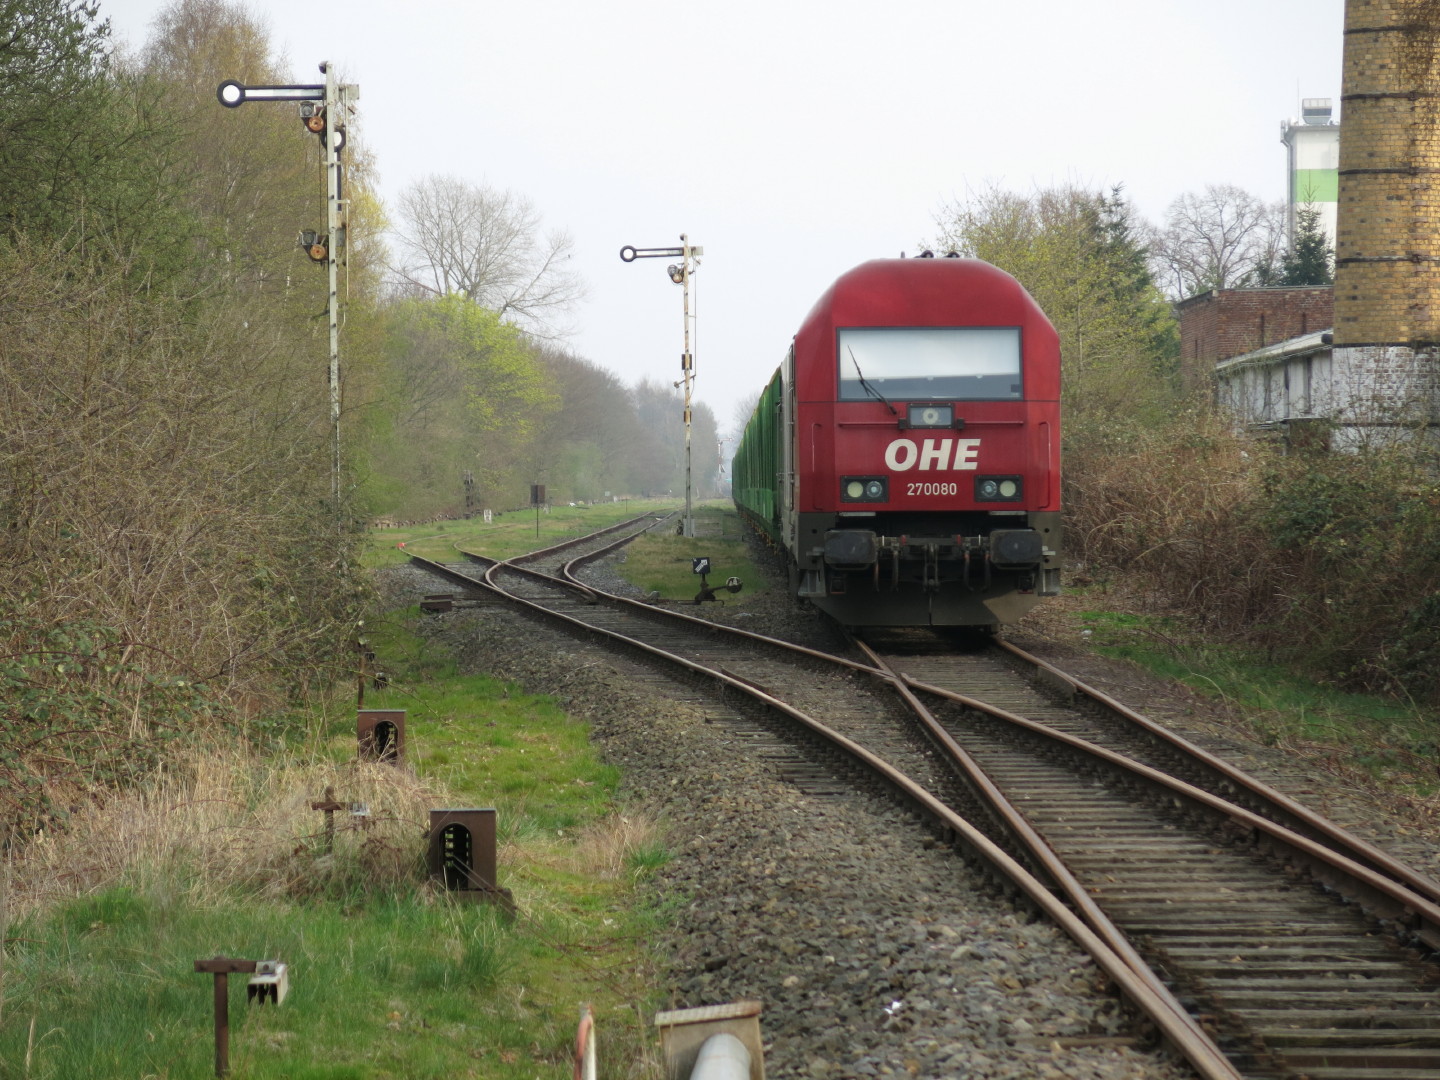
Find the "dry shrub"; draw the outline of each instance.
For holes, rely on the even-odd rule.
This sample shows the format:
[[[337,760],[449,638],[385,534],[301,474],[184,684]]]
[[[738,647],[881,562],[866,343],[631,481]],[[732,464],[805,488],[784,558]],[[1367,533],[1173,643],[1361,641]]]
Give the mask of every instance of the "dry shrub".
[[[1336,685],[1440,701],[1440,553],[1440,497],[1430,447],[1421,437],[1402,437],[1340,453],[1284,453],[1282,446],[1232,432],[1221,418],[1199,409],[1158,428],[1094,434],[1071,447],[1067,459],[1067,544],[1091,576],[1120,578],[1146,595],[1160,608]]]
[[[121,641],[145,646],[129,658],[146,673],[160,672],[236,692],[263,690],[333,668],[359,606],[351,552],[359,534],[338,524],[329,493],[328,433],[311,343],[286,335],[257,299],[239,296],[182,302],[138,292],[120,271],[19,241],[0,245],[0,611],[24,608],[55,622],[82,620],[113,628]]]
[[[1093,435],[1068,451],[1066,483],[1067,549],[1094,575],[1122,574],[1211,627],[1238,631],[1271,618],[1284,606],[1290,572],[1254,525],[1254,509],[1266,470],[1276,461],[1274,448],[1236,436],[1220,418],[1196,409],[1161,427]]]
[[[386,764],[308,760],[262,760],[230,744],[193,752],[162,768],[134,789],[74,813],[64,832],[43,832],[15,848],[11,914],[21,914],[71,897],[123,883],[152,894],[177,895],[202,904],[238,894],[270,897],[335,896],[414,885],[423,873],[423,839],[430,807],[443,804],[444,795],[406,770]],[[348,811],[336,811],[333,850],[327,853],[323,813],[310,807],[329,790],[338,802],[363,804],[370,810],[367,819],[354,818]]]

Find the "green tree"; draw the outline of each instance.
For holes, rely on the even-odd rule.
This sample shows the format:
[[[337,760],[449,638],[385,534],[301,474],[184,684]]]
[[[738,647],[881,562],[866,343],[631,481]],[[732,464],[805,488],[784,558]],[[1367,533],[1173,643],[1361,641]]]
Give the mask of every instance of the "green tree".
[[[479,497],[489,506],[515,505],[534,462],[530,444],[557,400],[534,348],[517,328],[504,322],[500,315],[455,294],[431,299],[408,299],[395,302],[386,310],[385,396],[373,406],[392,418],[376,456],[376,469],[392,483],[381,486],[376,509],[405,514],[453,512],[460,504],[460,477],[466,470],[475,474]]]
[[[539,357],[559,404],[543,420],[535,439],[534,475],[545,475],[553,499],[590,501],[602,497],[604,492],[623,493],[632,491],[631,458],[638,423],[632,394],[616,374],[554,347],[541,349]]]
[[[181,189],[200,226],[192,238],[192,274],[209,289],[243,288],[269,295],[308,313],[325,309],[324,276],[297,247],[296,237],[301,228],[323,228],[325,211],[319,140],[303,129],[293,106],[253,103],[234,109],[219,108],[214,92],[220,82],[231,77],[246,83],[285,83],[295,81],[274,61],[265,29],[243,6],[222,0],[176,0],[158,14],[143,56],[143,72],[165,87],[165,103],[183,135],[176,151],[188,165]]]
[[[1071,418],[1154,415],[1170,405],[1174,392],[1177,339],[1171,309],[1152,282],[1129,204],[1118,188],[1108,193],[1071,187],[1044,189],[1027,196],[990,187],[965,203],[945,207],[939,218],[939,242],[933,245],[985,260],[1012,274],[1025,286],[1056,327],[1061,339],[1063,393]]]
[[[98,19],[96,4],[63,0],[0,0],[0,227],[12,236],[20,233],[141,267],[141,273],[174,272],[187,256],[184,246],[191,230],[175,195],[177,123],[162,105],[159,87],[139,73],[118,68],[109,54],[108,23]]]
[[[1311,205],[1297,209],[1295,234],[1290,250],[1283,259],[1280,284],[1287,286],[1319,286],[1333,284],[1333,250],[1320,222],[1320,211]]]
[[[105,96],[109,25],[97,19],[97,5],[61,0],[0,0],[0,215],[13,228],[43,227],[62,234],[72,226],[85,174],[82,158],[74,153],[76,139],[88,144],[93,131],[95,104]]]

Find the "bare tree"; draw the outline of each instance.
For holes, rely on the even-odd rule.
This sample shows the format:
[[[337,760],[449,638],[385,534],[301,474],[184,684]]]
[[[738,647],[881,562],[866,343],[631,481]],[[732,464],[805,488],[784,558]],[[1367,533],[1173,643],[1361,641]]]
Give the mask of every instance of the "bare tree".
[[[762,391],[757,389],[742,397],[734,406],[731,419],[732,426],[731,433],[738,439],[745,431],[759,403]]]
[[[554,321],[584,295],[582,279],[567,267],[574,245],[569,235],[560,230],[541,234],[541,216],[525,196],[434,174],[412,184],[399,198],[400,223],[391,270],[400,289],[434,295],[460,294],[543,337],[559,333]]]
[[[1285,243],[1283,203],[1268,203],[1233,185],[1209,185],[1200,193],[1185,193],[1168,207],[1163,228],[1151,228],[1148,238],[1154,276],[1172,298],[1180,299],[1213,289],[1261,286],[1276,283],[1281,277]]]

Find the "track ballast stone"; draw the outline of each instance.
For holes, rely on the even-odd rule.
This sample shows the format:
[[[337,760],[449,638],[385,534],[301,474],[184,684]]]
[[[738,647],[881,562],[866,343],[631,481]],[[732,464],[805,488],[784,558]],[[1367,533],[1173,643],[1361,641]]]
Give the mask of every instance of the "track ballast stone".
[[[649,901],[663,908],[666,931],[655,944],[668,1007],[683,1008],[746,999],[762,1000],[767,1074],[776,1078],[887,1077],[1053,1078],[1178,1080],[1190,1071],[1162,1051],[1124,1045],[1136,1028],[1091,961],[1058,930],[990,890],[979,871],[930,839],[921,825],[879,797],[808,797],[751,756],[726,721],[734,709],[694,686],[646,673],[548,625],[503,609],[489,606],[423,620],[428,633],[454,650],[466,670],[487,672],[557,698],[571,714],[588,719],[603,757],[624,770],[626,794],[665,823],[672,860],[651,877]],[[749,628],[835,647],[825,625],[782,597],[739,622]],[[386,585],[397,593],[432,591],[433,583],[410,571],[394,571]]]

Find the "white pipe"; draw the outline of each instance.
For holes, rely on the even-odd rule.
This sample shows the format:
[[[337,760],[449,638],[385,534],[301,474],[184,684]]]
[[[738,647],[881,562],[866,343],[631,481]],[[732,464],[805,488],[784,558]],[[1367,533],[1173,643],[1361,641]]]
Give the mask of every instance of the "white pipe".
[[[702,1045],[689,1080],[748,1080],[750,1073],[750,1054],[742,1041],[731,1033],[721,1033],[711,1037]]]

